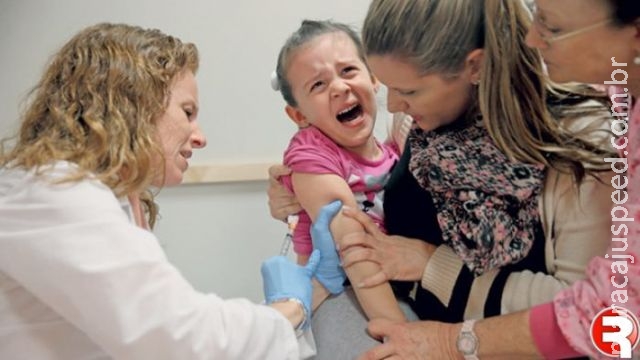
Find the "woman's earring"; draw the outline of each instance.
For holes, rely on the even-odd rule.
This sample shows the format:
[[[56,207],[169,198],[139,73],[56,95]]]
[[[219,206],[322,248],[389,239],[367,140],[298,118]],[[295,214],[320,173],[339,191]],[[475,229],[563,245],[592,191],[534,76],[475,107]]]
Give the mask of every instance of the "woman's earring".
[[[472,85],[477,86],[480,84],[480,79],[475,79],[471,81]]]
[[[634,64],[636,65],[640,65],[640,55],[637,55],[633,60]]]

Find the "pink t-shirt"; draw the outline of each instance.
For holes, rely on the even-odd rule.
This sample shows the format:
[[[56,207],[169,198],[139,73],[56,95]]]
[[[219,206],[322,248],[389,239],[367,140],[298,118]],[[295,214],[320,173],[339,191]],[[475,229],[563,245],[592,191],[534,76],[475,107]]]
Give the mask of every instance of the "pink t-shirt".
[[[627,202],[621,205],[629,211],[627,217],[635,221],[613,221],[612,238],[626,238],[627,244],[626,249],[623,241],[613,241],[606,253],[606,257],[596,257],[589,262],[586,272],[586,279],[577,282],[557,294],[552,304],[545,304],[531,310],[531,328],[534,339],[546,357],[553,358],[560,356],[557,352],[558,348],[551,348],[549,339],[552,335],[536,322],[542,321],[542,317],[536,315],[548,312],[543,308],[553,306],[558,328],[574,350],[581,354],[597,358],[605,358],[592,344],[590,336],[590,324],[597,313],[603,309],[612,305],[621,306],[636,314],[640,314],[640,104],[634,104],[628,123],[628,131],[624,136],[628,138],[627,146],[621,150],[621,157],[626,157],[628,162],[628,184],[626,189],[628,196]],[[627,296],[626,302],[618,302],[618,298],[611,295],[617,290],[626,290]],[[617,218],[624,218],[622,209],[615,212]],[[625,98],[618,98],[616,102],[620,102]],[[624,145],[624,139],[618,146]],[[624,184],[624,180],[620,179],[620,184]],[[612,283],[612,277],[617,286]]]
[[[284,154],[284,164],[297,173],[326,174],[336,174],[345,180],[351,189],[359,206],[384,230],[383,197],[384,187],[389,177],[390,172],[398,157],[398,152],[393,145],[377,143],[383,153],[382,157],[378,160],[370,161],[348,151],[338,145],[316,128],[311,126],[300,130],[295,134]],[[309,255],[313,249],[310,234],[311,220],[306,212],[302,211],[299,215],[299,222],[294,232],[293,241],[295,253],[302,255]],[[290,175],[282,178],[284,185],[291,191],[293,191]]]

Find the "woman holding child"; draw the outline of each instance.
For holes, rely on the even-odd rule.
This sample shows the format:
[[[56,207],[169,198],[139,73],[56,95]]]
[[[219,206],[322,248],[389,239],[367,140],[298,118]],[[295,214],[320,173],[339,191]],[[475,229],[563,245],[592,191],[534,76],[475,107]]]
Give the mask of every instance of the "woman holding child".
[[[411,114],[418,128],[410,133],[405,150],[393,172],[385,193],[385,224],[391,236],[384,235],[363,216],[354,215],[364,223],[370,235],[351,238],[339,244],[346,268],[362,261],[377,262],[383,271],[356,286],[373,286],[389,279],[407,282],[396,286],[396,293],[403,296],[418,282],[413,309],[421,319],[457,322],[513,312],[550,301],[563,288],[584,277],[585,266],[592,257],[604,254],[610,238],[611,171],[601,159],[615,155],[604,142],[609,140],[608,110],[596,101],[606,98],[589,90],[553,87],[544,79],[542,63],[536,51],[525,47],[525,36],[530,23],[529,13],[521,2],[497,0],[475,1],[376,1],[372,1],[363,29],[364,45],[373,74],[388,87],[388,110]],[[318,340],[321,356],[323,341],[334,351],[345,338],[364,337],[363,323],[345,324],[342,319],[356,311],[346,293],[323,303],[314,317],[314,330],[324,328],[332,332],[327,340]]]

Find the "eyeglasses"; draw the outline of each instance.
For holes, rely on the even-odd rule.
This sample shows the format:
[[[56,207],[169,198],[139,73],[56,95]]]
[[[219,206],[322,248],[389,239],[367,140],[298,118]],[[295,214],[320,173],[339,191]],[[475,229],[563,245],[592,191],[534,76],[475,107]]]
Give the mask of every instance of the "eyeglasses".
[[[557,31],[550,28],[540,17],[535,8],[533,11],[533,25],[541,38],[545,43],[548,46],[556,42],[567,39],[603,26],[611,23],[612,19],[606,19],[596,23],[578,29],[563,33]]]

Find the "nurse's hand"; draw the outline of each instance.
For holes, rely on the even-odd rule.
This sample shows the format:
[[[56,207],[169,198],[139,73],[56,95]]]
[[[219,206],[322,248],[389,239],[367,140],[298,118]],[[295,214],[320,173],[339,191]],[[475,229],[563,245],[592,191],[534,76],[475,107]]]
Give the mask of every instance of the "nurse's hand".
[[[296,214],[302,210],[302,209],[296,197],[279,181],[280,177],[291,174],[291,170],[287,167],[283,165],[273,165],[268,169],[269,177],[269,186],[267,190],[269,210],[272,217],[285,222],[288,215]]]
[[[316,250],[312,253],[306,266],[300,266],[292,262],[284,256],[274,256],[264,261],[261,267],[261,272],[263,279],[263,286],[265,301],[268,304],[285,300],[294,299],[302,304],[305,314],[305,327],[310,323],[312,295],[312,285],[311,280],[315,274],[320,258],[320,252]]]
[[[331,294],[336,295],[341,293],[344,289],[343,284],[346,278],[345,272],[342,268],[334,240],[330,231],[329,226],[332,220],[342,207],[342,202],[337,200],[322,207],[316,219],[311,228],[311,235],[314,249],[320,250],[320,262],[316,274],[316,278]]]

